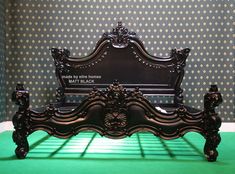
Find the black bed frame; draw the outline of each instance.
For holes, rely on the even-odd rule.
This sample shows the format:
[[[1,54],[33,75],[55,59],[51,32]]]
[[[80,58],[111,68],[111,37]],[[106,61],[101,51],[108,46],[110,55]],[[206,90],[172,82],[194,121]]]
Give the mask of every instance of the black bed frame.
[[[216,149],[221,140],[220,136],[218,132],[221,125],[221,119],[215,111],[215,107],[222,103],[222,97],[216,85],[212,85],[209,91],[204,97],[204,110],[200,110],[184,105],[181,84],[184,74],[185,61],[189,54],[190,49],[173,49],[168,57],[163,58],[152,56],[146,51],[142,43],[134,32],[130,32],[119,22],[117,27],[110,32],[104,33],[102,38],[98,42],[93,52],[88,56],[81,58],[75,58],[70,56],[70,52],[66,49],[51,48],[51,52],[54,59],[56,77],[58,78],[59,86],[56,91],[57,102],[47,105],[43,108],[39,108],[33,109],[29,108],[29,93],[22,84],[18,84],[12,95],[12,100],[20,107],[13,118],[13,122],[15,130],[13,133],[13,139],[17,146],[15,152],[17,157],[21,159],[26,157],[29,150],[29,146],[27,138],[33,132],[39,130],[45,131],[51,135],[61,138],[67,138],[77,134],[82,131],[87,130],[97,131],[100,135],[112,138],[121,138],[132,135],[133,133],[141,131],[148,131],[159,137],[166,139],[172,139],[181,137],[188,132],[198,132],[206,139],[204,150],[205,156],[208,161],[216,161],[218,154]],[[172,103],[159,104],[151,103],[146,96],[168,96],[174,98]],[[68,103],[66,99],[67,95],[86,95],[85,99],[80,103]],[[163,108],[166,112],[156,109],[156,106]]]

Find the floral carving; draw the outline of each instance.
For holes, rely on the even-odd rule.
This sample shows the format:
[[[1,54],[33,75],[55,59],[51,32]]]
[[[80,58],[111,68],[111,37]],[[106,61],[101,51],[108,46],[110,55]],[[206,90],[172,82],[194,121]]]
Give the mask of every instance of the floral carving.
[[[126,114],[117,112],[113,112],[111,113],[107,113],[105,116],[104,120],[104,124],[108,129],[113,131],[120,130],[125,127],[127,126],[127,118]]]
[[[67,49],[62,49],[53,48],[49,49],[51,50],[52,57],[54,58],[54,62],[56,69],[56,73],[69,72],[69,66],[71,66],[67,63],[66,62],[66,57],[67,59],[70,55],[70,51]]]
[[[104,33],[103,38],[109,38],[111,41],[113,47],[118,48],[124,48],[128,46],[129,42],[129,38],[132,37],[136,37],[136,33],[134,32],[129,32],[127,28],[126,28],[121,24],[123,23],[119,21],[118,24],[119,25],[115,28],[113,28],[112,32],[108,32]]]
[[[124,129],[127,125],[128,121],[127,120],[127,108],[125,98],[127,94],[126,90],[124,89],[122,85],[120,85],[118,81],[116,81],[111,85],[110,85],[106,91],[106,103],[104,120],[104,124],[107,130],[107,133],[113,135],[113,134],[118,135],[125,134],[125,129]]]

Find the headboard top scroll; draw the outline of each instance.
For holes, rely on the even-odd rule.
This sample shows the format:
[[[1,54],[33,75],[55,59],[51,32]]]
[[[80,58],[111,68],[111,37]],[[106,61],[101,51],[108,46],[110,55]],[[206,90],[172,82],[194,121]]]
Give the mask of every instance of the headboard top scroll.
[[[103,35],[103,39],[107,39],[107,38],[111,40],[112,46],[116,48],[124,48],[128,46],[130,39],[131,38],[137,38],[137,36],[135,32],[129,32],[127,28],[123,26],[121,21],[119,21],[117,27],[115,28],[110,32],[105,32]]]

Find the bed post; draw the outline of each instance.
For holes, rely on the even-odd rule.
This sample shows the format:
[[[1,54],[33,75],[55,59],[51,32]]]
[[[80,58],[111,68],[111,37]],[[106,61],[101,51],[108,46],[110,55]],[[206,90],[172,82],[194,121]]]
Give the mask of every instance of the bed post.
[[[178,106],[182,104],[183,104],[183,88],[182,90],[181,85],[184,75],[185,71],[184,68],[186,65],[186,60],[189,55],[190,51],[189,47],[184,49],[173,49],[171,53],[175,58],[178,61],[175,64],[175,71],[178,75],[177,79],[178,79],[175,85],[175,90],[174,103],[178,105]]]
[[[15,102],[16,105],[20,105],[19,106],[18,110],[13,117],[13,123],[15,131],[13,133],[12,137],[17,146],[15,150],[15,155],[16,153],[17,158],[21,159],[25,158],[29,150],[29,145],[27,139],[27,137],[29,133],[28,126],[29,128],[29,122],[28,124],[29,118],[29,94],[27,90],[25,90],[23,84],[17,84],[16,89],[12,94],[12,101]]]
[[[220,134],[218,133],[221,125],[221,119],[215,111],[215,107],[219,106],[222,102],[222,97],[220,93],[219,94],[218,89],[216,85],[211,85],[209,92],[205,94],[204,99],[204,128],[205,130],[204,135],[206,139],[206,142],[204,148],[204,153],[207,159],[207,160],[211,162],[216,161],[218,155],[218,151],[216,149],[219,144],[221,140]]]

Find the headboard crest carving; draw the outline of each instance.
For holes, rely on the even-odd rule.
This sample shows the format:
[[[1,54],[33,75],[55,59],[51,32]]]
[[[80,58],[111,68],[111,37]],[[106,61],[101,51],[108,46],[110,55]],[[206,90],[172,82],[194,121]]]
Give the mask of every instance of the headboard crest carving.
[[[122,21],[121,23],[119,20],[118,25],[116,28],[113,28],[112,32],[107,32],[103,34],[103,38],[109,38],[111,41],[113,47],[118,48],[124,48],[128,46],[129,42],[129,38],[133,37],[137,37],[136,33],[134,32],[129,32],[127,28],[122,25]]]

